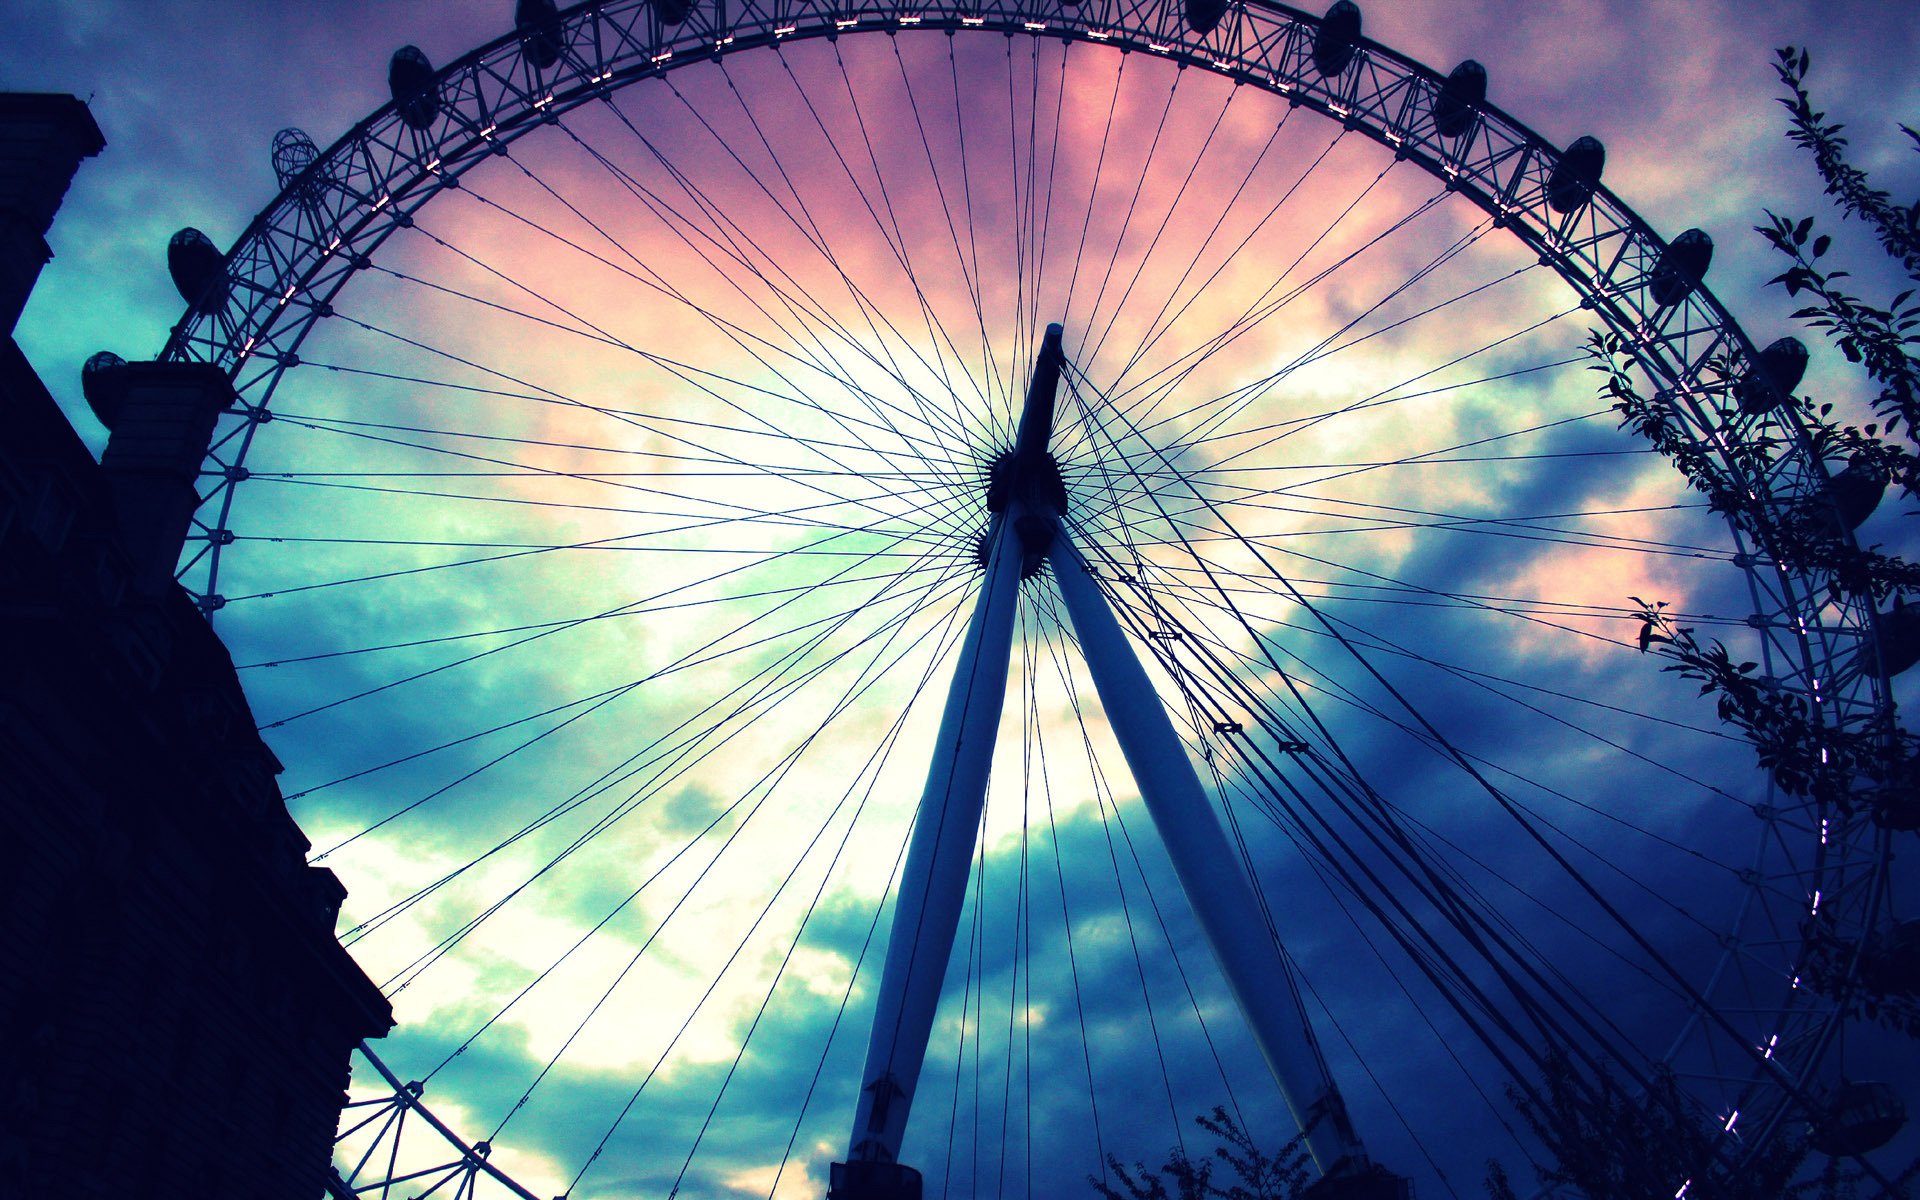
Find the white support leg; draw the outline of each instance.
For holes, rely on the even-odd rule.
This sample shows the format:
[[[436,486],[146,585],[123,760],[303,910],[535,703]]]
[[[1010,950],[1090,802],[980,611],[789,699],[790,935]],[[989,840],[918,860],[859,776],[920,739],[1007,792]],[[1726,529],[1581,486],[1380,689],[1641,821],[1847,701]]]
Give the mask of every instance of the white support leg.
[[[1064,491],[1047,449],[1062,363],[1061,326],[1049,325],[1035,361],[1013,448],[994,465],[986,500],[990,512],[985,575],[949,691],[898,892],[847,1161],[833,1165],[833,1200],[918,1200],[918,1173],[896,1165],[960,916],[1005,695],[1019,585],[1026,567],[1038,568],[1040,545],[1026,546],[1027,538],[1047,536],[1051,523],[1045,515],[1062,505]]]
[[[1322,1172],[1358,1167],[1367,1161],[1324,1062],[1280,950],[1257,915],[1256,898],[1154,686],[1063,526],[1056,531],[1047,557],[1106,714],[1185,893],[1296,1121],[1307,1131],[1307,1146]]]
[[[1154,687],[1058,520],[1068,500],[1058,467],[1048,451],[1056,388],[1063,365],[1061,326],[1052,325],[1043,341],[1012,450],[995,462],[990,481],[986,573],[950,687],[896,902],[848,1157],[832,1165],[829,1200],[920,1200],[919,1174],[898,1160],[962,906],[1004,700],[1020,578],[1048,557],[1110,722],[1199,922],[1323,1175],[1317,1200],[1406,1197],[1405,1181],[1376,1171],[1354,1174],[1369,1163],[1320,1054],[1279,948],[1253,915],[1258,911],[1250,881],[1243,875]]]
[[[896,1163],[963,904],[1008,677],[1012,633],[1023,554],[1014,526],[1017,510],[996,516],[989,530],[989,562],[952,681],[899,888],[847,1162]]]

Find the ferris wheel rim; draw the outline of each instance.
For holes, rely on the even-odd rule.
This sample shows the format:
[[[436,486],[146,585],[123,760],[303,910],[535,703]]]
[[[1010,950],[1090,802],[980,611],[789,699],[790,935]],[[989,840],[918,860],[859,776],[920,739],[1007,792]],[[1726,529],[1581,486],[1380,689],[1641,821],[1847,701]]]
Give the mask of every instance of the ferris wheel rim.
[[[1542,193],[1517,203],[1529,169],[1537,185],[1561,152],[1493,105],[1482,105],[1462,145],[1503,132],[1512,144],[1469,158],[1434,153],[1441,140],[1421,127],[1443,76],[1373,42],[1361,42],[1356,63],[1332,78],[1311,75],[1307,50],[1317,18],[1264,0],[1233,7],[1214,34],[1193,36],[1176,5],[1112,10],[1141,15],[1138,27],[1100,23],[1101,5],[940,5],[790,6],[743,36],[741,21],[722,27],[707,8],[669,30],[647,0],[620,3],[582,6],[562,16],[568,34],[629,16],[655,40],[634,40],[625,58],[597,61],[565,55],[571,82],[542,92],[542,73],[524,60],[522,33],[509,33],[437,71],[434,87],[478,104],[480,77],[522,71],[535,87],[519,89],[520,109],[470,112],[443,104],[433,141],[389,103],[360,123],[285,188],[226,256],[227,304],[211,311],[190,305],[161,357],[215,361],[239,380],[250,368],[267,382],[216,450],[218,513],[204,524],[210,573],[217,579],[221,540],[255,433],[270,419],[273,378],[296,365],[306,332],[330,312],[330,300],[416,210],[489,156],[557,116],[630,84],[696,63],[766,46],[849,34],[908,31],[983,32],[1091,42],[1154,55],[1270,92],[1362,133],[1457,189],[1544,258],[1610,328],[1642,336],[1639,362],[1685,397],[1715,354],[1750,362],[1754,345],[1702,282],[1675,305],[1643,305],[1654,262],[1669,246],[1603,185],[1592,188],[1587,204],[1556,224]],[[1819,586],[1751,558],[1743,568],[1756,597],[1757,621],[1785,635],[1766,642],[1770,651],[1799,658],[1786,667],[1789,688],[1808,690],[1795,679],[1845,679],[1855,695],[1829,687],[1826,702],[1872,714],[1888,703],[1877,674],[1834,666],[1848,637],[1872,646],[1873,618],[1855,599],[1826,621],[1839,632],[1823,639],[1809,638],[1803,618]],[[331,189],[345,165],[384,139],[413,173],[405,186],[366,193],[356,211],[314,221],[296,253],[273,243],[285,219],[301,224],[316,181]],[[1222,60],[1233,35],[1263,17],[1281,36],[1251,39],[1254,49],[1285,45],[1296,68],[1290,76],[1254,68],[1244,37],[1236,58]],[[1804,463],[1778,490],[1767,480],[1760,493],[1781,510],[1806,501],[1824,479],[1819,463]],[[1605,211],[1615,228],[1585,240],[1571,236],[1580,220]],[[270,286],[237,271],[236,263],[264,261],[280,272]],[[1874,895],[1882,885],[1889,833],[1876,830]],[[1806,444],[1789,411],[1755,419],[1786,421],[1789,441]],[[1399,72],[1377,72],[1375,90],[1363,96],[1357,81],[1379,64]],[[1606,256],[1625,275],[1580,273]],[[448,156],[445,136],[462,136],[460,157]],[[218,597],[209,586],[202,607],[218,608]],[[1824,1027],[1829,1038],[1840,1017],[1834,1012]],[[1396,105],[1400,120],[1382,119]]]
[[[221,471],[205,501],[218,500],[217,517],[198,523],[209,544],[202,551],[216,573],[234,484],[244,481],[247,450],[260,423],[270,419],[274,375],[299,363],[298,347],[316,322],[331,314],[330,300],[391,234],[439,191],[457,189],[461,174],[567,111],[646,78],[771,45],[864,33],[995,32],[1144,50],[1183,67],[1203,67],[1307,107],[1387,147],[1434,178],[1444,180],[1530,248],[1611,328],[1636,335],[1635,362],[1667,371],[1662,398],[1700,428],[1699,373],[1716,354],[1731,364],[1752,362],[1756,347],[1702,277],[1686,289],[1678,304],[1653,303],[1647,294],[1659,256],[1669,247],[1602,179],[1573,212],[1555,217],[1539,186],[1562,151],[1500,108],[1484,101],[1475,107],[1459,147],[1488,140],[1486,150],[1449,156],[1430,125],[1433,100],[1445,79],[1438,71],[1364,38],[1338,76],[1320,76],[1312,69],[1311,32],[1318,19],[1274,0],[1242,0],[1226,9],[1234,14],[1264,14],[1284,27],[1283,62],[1226,59],[1207,39],[1236,26],[1229,18],[1210,34],[1194,38],[1175,4],[825,5],[808,0],[772,17],[749,5],[760,24],[743,38],[745,23],[698,29],[697,20],[710,14],[697,4],[671,34],[653,17],[651,31],[663,51],[627,35],[623,54],[592,63],[574,54],[559,58],[572,85],[539,87],[542,72],[526,65],[537,86],[506,88],[518,109],[480,106],[487,121],[454,118],[443,103],[434,124],[441,141],[409,129],[397,102],[388,101],[313,160],[299,178],[289,180],[224,256],[216,304],[190,303],[159,356],[222,366],[238,385],[250,359],[267,380],[257,405],[242,401],[243,422],[214,446]],[[384,139],[395,162],[415,168],[401,187],[374,187],[358,197],[365,210],[310,222],[313,236],[302,236],[300,214],[317,189],[336,189],[340,169]],[[1779,506],[1801,500],[1819,501],[1825,485],[1824,465],[1793,462],[1809,450],[1805,430],[1788,405],[1747,417],[1735,433],[1763,429],[1780,420],[1796,453],[1782,460],[1802,469],[1785,487],[1741,479]],[[467,81],[462,99],[480,103],[474,79],[520,66],[527,35],[519,30],[499,37],[435,72],[433,88],[443,96],[450,82]],[[1822,581],[1795,579],[1785,564],[1775,563],[1772,595],[1756,595],[1755,627],[1794,629]],[[648,25],[655,0],[584,3],[561,16],[563,33],[622,19]],[[1847,592],[1833,626],[1862,647],[1878,645],[1871,607]],[[1833,650],[1816,655],[1800,627],[1790,690],[1808,692]],[[1884,683],[1873,670],[1844,671],[1867,709],[1885,711]],[[1362,104],[1357,82],[1376,62],[1396,70]],[[1604,212],[1611,228],[1585,239],[1569,237],[1579,220]],[[1143,19],[1138,29],[1094,15],[1101,7]],[[458,156],[448,157],[444,139],[462,129],[468,134]],[[236,265],[246,262],[265,268],[238,288]],[[1760,554],[1745,568],[1758,589],[1765,574]],[[204,610],[218,610],[218,595],[195,594]],[[1536,195],[1516,198],[1530,168]],[[297,311],[289,331],[280,322],[289,307]],[[700,53],[685,53],[679,43],[691,40]]]

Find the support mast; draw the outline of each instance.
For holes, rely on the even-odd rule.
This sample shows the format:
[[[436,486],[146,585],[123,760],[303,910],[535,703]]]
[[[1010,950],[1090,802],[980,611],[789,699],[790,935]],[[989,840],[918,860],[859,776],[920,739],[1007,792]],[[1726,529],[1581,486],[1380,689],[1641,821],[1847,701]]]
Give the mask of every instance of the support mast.
[[[1251,916],[1259,911],[1256,898],[1158,694],[1074,544],[1062,528],[1054,538],[1047,557],[1104,710],[1189,903],[1295,1119],[1306,1134],[1306,1146],[1324,1175],[1356,1170],[1368,1162],[1313,1035],[1289,969],[1269,929]]]
[[[1019,583],[1048,561],[1102,703],[1137,785],[1208,942],[1324,1178],[1312,1189],[1316,1200],[1396,1200],[1409,1194],[1406,1181],[1371,1165],[1324,1062],[1280,947],[1256,914],[1256,898],[1150,678],[1063,525],[1067,499],[1058,467],[1048,451],[1062,357],[1060,325],[1050,325],[1037,358],[1013,449],[993,464],[988,492],[989,528],[983,542],[985,575],[950,688],[902,875],[846,1163],[833,1163],[829,1200],[920,1200],[920,1173],[898,1161],[900,1148],[964,900],[1005,693]]]
[[[952,680],[900,882],[847,1160],[833,1165],[832,1196],[839,1200],[905,1200],[919,1195],[919,1173],[898,1163],[899,1150],[963,905],[1005,693],[1020,579],[1038,567],[1044,541],[1030,549],[1026,541],[1051,529],[1046,511],[1035,512],[1034,499],[1051,509],[1053,496],[1035,497],[1027,481],[1044,475],[1061,360],[1061,326],[1051,325],[1038,354],[1013,450],[995,465],[989,495],[990,523],[984,546],[986,572]]]

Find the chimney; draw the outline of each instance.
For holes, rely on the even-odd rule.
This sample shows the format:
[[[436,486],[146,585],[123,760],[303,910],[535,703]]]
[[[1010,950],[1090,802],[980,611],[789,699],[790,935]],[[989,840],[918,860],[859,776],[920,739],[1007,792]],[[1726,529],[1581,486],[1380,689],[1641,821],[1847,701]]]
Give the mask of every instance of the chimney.
[[[81,161],[102,151],[106,141],[85,104],[73,96],[62,94],[0,93],[0,327],[11,334],[43,266],[53,255],[44,238]]]
[[[228,376],[213,364],[188,362],[121,363],[112,369],[112,391],[110,436],[100,462],[108,483],[124,549],[133,565],[133,586],[138,595],[159,595],[171,582],[200,499],[195,486],[220,413],[236,402]]]

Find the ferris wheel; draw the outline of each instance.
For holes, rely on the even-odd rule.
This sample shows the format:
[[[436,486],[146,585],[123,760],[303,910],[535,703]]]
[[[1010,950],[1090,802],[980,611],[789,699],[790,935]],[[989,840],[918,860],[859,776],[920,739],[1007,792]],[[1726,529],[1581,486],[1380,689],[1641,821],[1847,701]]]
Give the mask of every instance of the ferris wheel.
[[[1706,289],[1707,235],[1659,236],[1606,189],[1600,143],[1550,144],[1497,108],[1478,63],[1438,72],[1368,40],[1346,0],[1322,16],[1264,2],[854,3],[622,0],[559,10],[522,0],[512,30],[443,68],[406,46],[390,62],[392,100],[326,149],[290,130],[273,147],[282,190],[228,253],[186,230],[169,251],[188,308],[164,356],[218,363],[235,381],[181,579],[231,645],[303,823],[359,902],[344,937],[402,1015],[391,1045],[366,1049],[336,1160],[337,1193],[908,1195],[1052,1194],[1165,1144],[1212,1104],[1309,1149],[1328,1196],[1474,1190],[1463,1169],[1532,1152],[1508,1102],[1559,1060],[1645,1090],[1670,1077],[1727,1171],[1859,1091],[1838,986],[1809,984],[1813,946],[1848,945],[1843,981],[1886,916],[1891,832],[1858,813],[1775,793],[1729,734],[1633,646],[1640,596],[1721,639],[1829,723],[1870,728],[1892,707],[1868,601],[1771,558],[1769,526],[1830,502],[1829,470],[1794,423],[1790,348],[1757,349]],[[1709,510],[1596,392],[1600,353],[1753,498],[1733,519]]]

